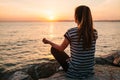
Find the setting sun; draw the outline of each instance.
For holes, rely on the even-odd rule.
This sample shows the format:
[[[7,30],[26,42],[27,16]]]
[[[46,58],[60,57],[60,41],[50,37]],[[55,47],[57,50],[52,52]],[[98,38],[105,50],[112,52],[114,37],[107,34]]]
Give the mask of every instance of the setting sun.
[[[46,19],[50,21],[56,20],[55,19],[55,12],[51,10],[47,10],[46,12],[45,10]]]
[[[54,20],[55,19],[54,16],[49,16],[49,20]]]

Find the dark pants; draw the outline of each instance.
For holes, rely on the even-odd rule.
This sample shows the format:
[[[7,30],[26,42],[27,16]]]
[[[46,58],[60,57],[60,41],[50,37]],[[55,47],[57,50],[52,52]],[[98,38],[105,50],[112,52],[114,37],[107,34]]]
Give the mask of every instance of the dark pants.
[[[62,67],[65,72],[66,72],[68,68],[68,64],[66,60],[67,59],[70,57],[64,52],[58,50],[52,47],[51,50],[51,52],[54,57]]]

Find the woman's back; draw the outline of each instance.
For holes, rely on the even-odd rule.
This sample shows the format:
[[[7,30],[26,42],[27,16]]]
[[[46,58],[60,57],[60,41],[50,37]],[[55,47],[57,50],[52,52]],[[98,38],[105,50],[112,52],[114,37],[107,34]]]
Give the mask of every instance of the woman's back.
[[[69,63],[69,67],[67,72],[67,76],[73,78],[84,78],[88,76],[91,76],[94,72],[93,73],[94,67],[93,69],[94,63],[94,57],[95,49],[96,39],[93,39],[91,48],[88,50],[84,50],[83,45],[83,41],[82,36],[79,42],[78,40],[78,36],[79,38],[78,31],[78,27],[74,27],[76,28],[72,28],[68,30],[64,36],[69,40],[70,44],[71,58],[69,62],[67,63]],[[98,31],[94,30],[94,33],[97,39],[97,32]]]

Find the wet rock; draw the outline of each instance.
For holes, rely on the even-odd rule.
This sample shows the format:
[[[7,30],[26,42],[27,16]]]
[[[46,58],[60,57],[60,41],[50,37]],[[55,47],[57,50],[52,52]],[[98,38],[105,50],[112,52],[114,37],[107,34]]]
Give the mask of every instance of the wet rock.
[[[56,73],[59,66],[60,66],[56,61],[52,61],[52,63],[50,60],[50,62],[38,64],[39,65],[34,65],[28,66],[30,67],[26,69],[26,71],[30,76],[31,74],[31,77],[35,80],[39,79],[40,78],[48,77],[55,73],[55,71]]]
[[[105,64],[109,65],[120,66],[120,51],[117,51],[119,52],[108,54],[110,55],[100,56],[102,57],[97,57],[95,58],[96,64],[98,64],[107,65]]]
[[[30,77],[27,73],[20,71],[18,71],[14,73],[8,80],[33,80],[31,77],[31,75]]]
[[[97,57],[95,58],[95,62],[96,64],[107,65],[113,65],[114,57],[112,56],[108,56],[106,57]]]

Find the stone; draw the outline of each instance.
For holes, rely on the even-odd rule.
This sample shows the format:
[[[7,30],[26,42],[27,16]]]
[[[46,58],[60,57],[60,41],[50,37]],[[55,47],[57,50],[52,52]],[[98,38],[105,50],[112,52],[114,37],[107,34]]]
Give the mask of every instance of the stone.
[[[114,59],[113,64],[116,65],[120,66],[120,52],[116,52],[118,53],[114,54]]]
[[[39,79],[40,78],[48,77],[57,72],[57,70],[60,65],[55,61],[51,61],[49,62],[45,62],[40,64],[28,66],[30,67],[26,69],[26,72],[35,80]]]
[[[33,80],[30,75],[29,75],[26,73],[22,71],[18,71],[16,72],[11,76],[10,77],[8,80]]]
[[[94,77],[90,77],[82,80],[120,80],[120,75],[119,77],[120,73],[120,68],[118,67],[107,65],[100,65],[96,64],[95,67],[95,76]],[[51,76],[51,77],[39,79],[40,80],[80,80],[78,79],[72,79],[65,77],[65,72],[61,71],[59,72],[58,72]]]
[[[19,71],[15,72],[10,72],[10,74],[14,74],[8,78],[10,79],[9,80],[38,80],[38,79],[41,80],[72,80],[73,79],[68,78],[65,77],[65,72],[61,71],[58,71],[58,69],[60,66],[57,61],[53,60],[52,61],[50,60],[47,62],[45,62],[37,64],[33,64],[29,65],[25,68]],[[120,80],[120,66],[119,68],[120,64],[119,66],[120,60],[119,61],[120,56],[118,51],[117,53],[111,54],[108,55],[95,58],[96,63],[95,66],[95,75],[94,77],[90,77],[87,79],[84,80]],[[8,80],[8,79],[6,78],[1,79],[4,80]],[[73,80],[76,80],[74,78]],[[6,73],[5,75],[7,75]]]
[[[99,57],[96,57],[95,60],[96,64],[100,64],[105,65],[103,64],[107,65],[106,64],[110,65],[119,66],[120,68],[120,51],[119,51],[115,53],[113,53]]]

